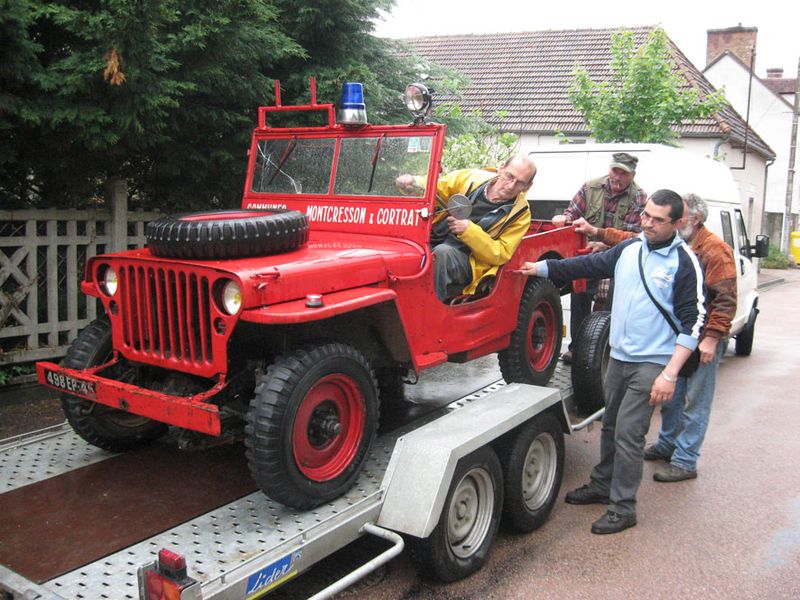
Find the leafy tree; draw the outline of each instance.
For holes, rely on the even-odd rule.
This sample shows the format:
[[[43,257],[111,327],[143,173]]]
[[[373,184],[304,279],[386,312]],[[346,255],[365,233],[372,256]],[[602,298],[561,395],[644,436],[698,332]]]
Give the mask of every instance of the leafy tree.
[[[157,206],[167,211],[220,204],[233,207],[240,201],[246,163],[246,149],[259,105],[273,103],[273,78],[281,79],[286,105],[308,101],[308,76],[318,78],[318,102],[333,102],[345,80],[364,81],[371,123],[409,121],[400,98],[404,85],[416,78],[415,61],[396,54],[396,43],[372,37],[373,19],[394,0],[54,0],[0,0],[0,206],[84,206],[91,198],[101,198],[105,183],[120,178],[127,180],[134,206]]]
[[[669,143],[679,137],[672,125],[708,117],[720,109],[724,103],[724,93],[718,92],[702,97],[696,88],[687,88],[687,82],[677,72],[677,68],[670,55],[667,35],[660,27],[649,33],[646,43],[636,49],[632,32],[622,31],[613,35],[611,48],[610,79],[602,82],[593,81],[584,67],[577,67],[569,98],[576,110],[582,114],[598,142],[642,142]]]
[[[478,166],[498,166],[515,153],[520,138],[515,134],[501,132],[499,128],[485,121],[478,114],[471,115],[466,122],[459,123],[467,129],[459,134],[446,137],[442,160],[442,172],[448,172],[456,169],[471,168]],[[503,114],[494,115],[502,120]]]

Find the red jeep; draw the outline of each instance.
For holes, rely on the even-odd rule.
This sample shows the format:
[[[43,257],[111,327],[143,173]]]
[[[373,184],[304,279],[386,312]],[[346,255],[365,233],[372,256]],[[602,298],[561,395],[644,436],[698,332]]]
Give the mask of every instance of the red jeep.
[[[545,279],[528,279],[512,272],[521,262],[576,254],[586,241],[571,228],[555,229],[547,222],[535,220],[515,255],[492,282],[484,282],[476,294],[444,304],[434,295],[430,234],[446,126],[426,121],[427,106],[418,106],[413,125],[367,125],[358,101],[347,100],[338,113],[331,104],[318,104],[312,80],[310,105],[282,106],[277,83],[275,106],[260,107],[249,153],[249,165],[241,209],[178,215],[148,224],[148,248],[98,256],[89,261],[81,290],[102,301],[107,315],[90,324],[75,341],[62,365],[38,363],[39,382],[63,391],[62,404],[70,424],[88,443],[112,451],[123,451],[155,439],[169,427],[225,438],[244,435],[250,471],[268,497],[302,510],[339,496],[354,482],[376,434],[380,401],[389,401],[402,378],[448,361],[461,363],[496,351],[505,380],[544,385],[555,369],[563,333],[559,290]],[[323,126],[273,127],[267,121],[283,111],[322,111],[328,114]],[[394,183],[397,175],[415,173],[426,182],[416,195],[402,195]]]

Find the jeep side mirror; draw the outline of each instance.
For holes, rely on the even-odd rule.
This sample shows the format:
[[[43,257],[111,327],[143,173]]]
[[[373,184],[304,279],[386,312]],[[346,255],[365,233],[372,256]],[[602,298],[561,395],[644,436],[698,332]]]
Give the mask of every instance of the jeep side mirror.
[[[755,248],[750,247],[751,257],[756,258],[763,258],[768,256],[769,250],[769,237],[765,235],[756,235],[756,241]]]

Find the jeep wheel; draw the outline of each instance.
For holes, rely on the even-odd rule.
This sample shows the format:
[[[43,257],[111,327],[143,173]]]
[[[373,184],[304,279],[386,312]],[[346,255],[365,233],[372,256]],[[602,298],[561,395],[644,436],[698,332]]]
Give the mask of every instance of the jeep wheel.
[[[513,434],[508,440],[504,440],[503,451],[500,457],[503,470],[505,489],[503,513],[504,525],[513,531],[521,533],[527,533],[539,528],[545,523],[556,501],[562,478],[564,466],[564,441],[562,428],[557,419],[550,414],[539,414]]]
[[[87,442],[102,449],[114,452],[122,452],[146,444],[166,432],[168,426],[153,420],[70,395],[61,394],[62,408],[68,421],[75,432]],[[86,369],[107,362],[112,356],[112,339],[110,323],[107,319],[101,318],[90,323],[78,336],[70,348],[62,364],[65,367],[78,370]]]
[[[256,482],[268,497],[292,508],[305,510],[340,496],[352,485],[359,474],[375,436],[378,420],[378,404],[377,385],[369,363],[361,353],[350,346],[338,343],[302,346],[293,353],[279,358],[270,366],[257,385],[248,413],[245,440],[250,471]]]
[[[579,328],[573,348],[573,358],[571,372],[574,400],[579,413],[583,415],[589,415],[605,406],[604,383],[610,357],[610,347],[609,342],[611,313],[606,311],[596,311],[589,314],[584,320]]]
[[[755,324],[758,313],[758,309],[753,307],[750,312],[747,324],[735,337],[735,354],[738,356],[748,356],[751,354],[754,340],[754,336]]]
[[[466,577],[480,569],[487,557],[498,527],[503,500],[503,484],[502,471],[496,454],[490,446],[484,446],[460,460],[456,467],[448,493],[438,523],[427,539],[409,539],[411,556],[420,571],[429,578],[444,582],[451,582]]]
[[[509,346],[498,354],[502,376],[508,382],[526,383],[536,385],[547,385],[556,367],[562,339],[562,316],[559,292],[548,279],[534,278],[528,281],[522,296],[519,309],[517,326],[512,333]]]
[[[154,256],[170,258],[199,259],[229,259],[264,255],[290,251],[305,243],[308,238],[308,221],[306,215],[297,211],[280,209],[268,211],[233,209],[182,214],[164,217],[148,223],[145,234],[148,248]]]

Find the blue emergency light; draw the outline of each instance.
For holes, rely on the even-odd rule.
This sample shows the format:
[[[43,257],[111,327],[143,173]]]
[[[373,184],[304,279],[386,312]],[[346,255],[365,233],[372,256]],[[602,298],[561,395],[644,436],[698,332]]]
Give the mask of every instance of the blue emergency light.
[[[337,122],[347,126],[359,126],[367,124],[367,118],[363,92],[363,84],[358,82],[345,82],[343,85],[339,110],[337,112]]]

